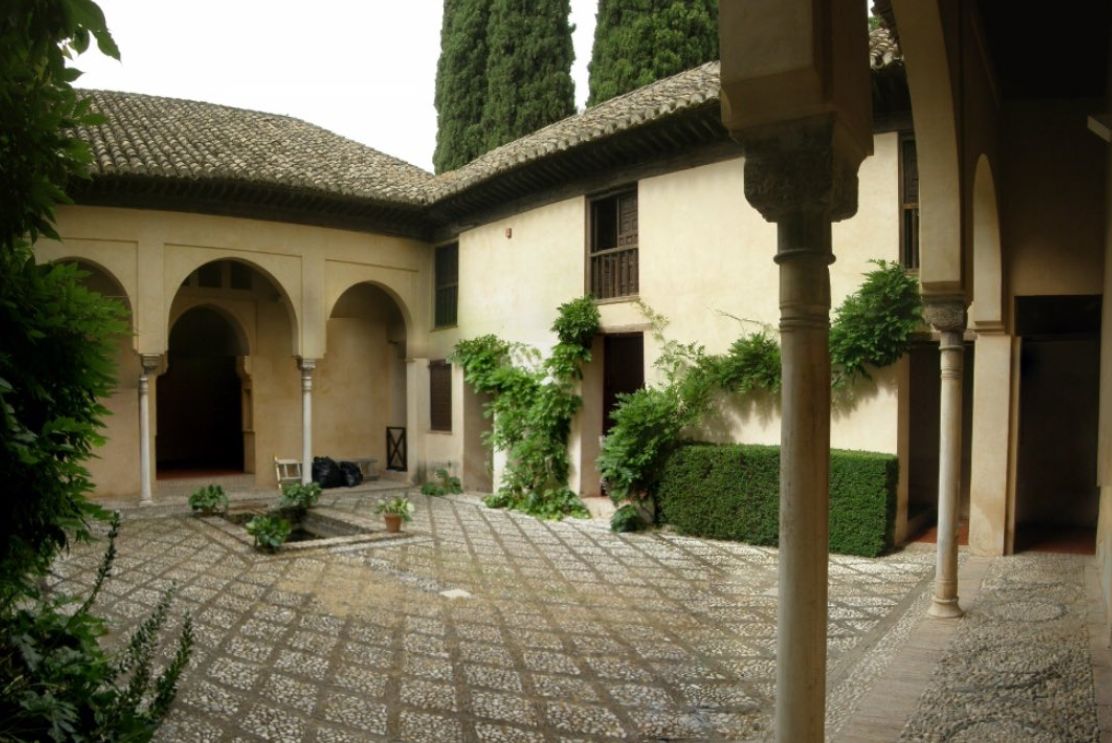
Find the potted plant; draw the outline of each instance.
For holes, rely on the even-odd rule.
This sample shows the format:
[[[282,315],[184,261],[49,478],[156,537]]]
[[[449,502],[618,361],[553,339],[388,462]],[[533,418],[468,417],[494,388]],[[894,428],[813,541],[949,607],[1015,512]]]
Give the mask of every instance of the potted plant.
[[[229,501],[221,485],[211,484],[200,488],[190,495],[188,502],[195,515],[211,516],[226,512]]]
[[[414,506],[409,500],[407,496],[402,495],[379,503],[374,511],[383,515],[386,526],[387,532],[392,533],[400,532],[402,522],[411,522]]]

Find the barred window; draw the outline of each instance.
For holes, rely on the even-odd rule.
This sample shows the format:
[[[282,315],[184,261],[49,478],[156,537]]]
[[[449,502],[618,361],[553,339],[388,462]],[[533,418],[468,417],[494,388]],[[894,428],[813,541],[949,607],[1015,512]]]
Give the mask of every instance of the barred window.
[[[591,295],[597,299],[605,299],[637,295],[639,290],[638,283],[638,200],[636,188],[592,200],[590,206],[590,229],[589,282]]]

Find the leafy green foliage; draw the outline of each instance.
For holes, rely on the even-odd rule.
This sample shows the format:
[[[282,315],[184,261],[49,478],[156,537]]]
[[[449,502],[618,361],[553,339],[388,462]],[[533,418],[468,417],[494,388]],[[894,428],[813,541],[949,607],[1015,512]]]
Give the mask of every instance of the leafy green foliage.
[[[449,494],[459,494],[463,492],[462,483],[458,477],[451,476],[447,469],[439,468],[434,472],[435,480],[424,483],[421,488],[421,493],[430,496],[443,496]]]
[[[290,522],[284,517],[274,514],[256,515],[245,524],[246,531],[254,538],[254,545],[259,550],[272,553],[277,551],[288,538],[292,530]]]
[[[98,430],[107,411],[98,401],[114,387],[114,343],[126,329],[122,306],[83,287],[84,274],[72,265],[36,266],[30,245],[41,235],[58,238],[52,225],[56,203],[70,203],[64,190],[70,177],[85,177],[92,158],[89,146],[74,135],[75,127],[101,122],[71,85],[81,74],[66,63],[95,40],[102,53],[120,57],[98,6],[90,0],[20,0],[0,13],[0,236],[0,458],[0,476],[9,494],[0,504],[0,740],[148,741],[168,709],[192,648],[192,621],[185,617],[174,657],[156,678],[152,662],[173,594],[167,592],[118,660],[108,658],[97,642],[106,627],[90,610],[115,560],[119,518],[113,517],[108,546],[90,595],[80,604],[66,597],[44,594],[38,584],[56,555],[72,540],[91,537],[86,518],[107,516],[85,498],[92,485],[83,463],[102,440]]]
[[[73,135],[75,125],[100,123],[100,117],[89,113],[88,102],[70,85],[82,74],[66,62],[87,49],[92,36],[102,53],[118,59],[120,55],[98,6],[90,0],[25,0],[7,5],[0,15],[0,133],[0,204],[0,246],[6,252],[26,236],[33,242],[40,234],[57,238],[52,225],[54,205],[70,202],[63,191],[69,177],[82,177],[92,159],[88,145]]]
[[[438,61],[435,94],[438,125],[436,147],[433,157],[434,166],[437,173],[455,169],[469,162],[485,152],[485,137],[480,123],[486,91],[487,42],[486,37],[491,0],[445,0],[441,33],[441,53]]]
[[[0,500],[0,611],[32,590],[35,577],[42,575],[55,555],[73,538],[87,538],[86,517],[105,515],[83,497],[92,485],[82,463],[101,440],[98,430],[106,410],[96,401],[109,393],[113,385],[114,338],[126,330],[120,305],[82,287],[83,274],[73,265],[35,266],[29,243],[41,235],[57,237],[52,225],[54,205],[69,202],[63,191],[69,177],[84,177],[92,159],[88,146],[73,135],[74,126],[99,122],[71,84],[81,73],[67,66],[67,59],[87,48],[92,37],[104,53],[119,57],[98,6],[88,0],[26,0],[0,12],[0,208],[0,428],[0,476],[13,496]]]
[[[485,137],[484,152],[530,133],[575,113],[574,86],[570,72],[574,56],[569,18],[570,8],[569,0],[536,0],[528,4],[515,0],[491,0],[486,34],[487,56],[485,75],[486,90],[482,105],[481,129]]]
[[[317,503],[321,495],[322,491],[320,484],[315,482],[306,484],[298,483],[288,483],[283,486],[279,507],[293,510],[302,514]]]
[[[207,515],[226,512],[229,501],[221,485],[211,484],[200,488],[190,495],[188,502],[191,509],[196,513]]]
[[[867,366],[883,367],[894,363],[906,352],[912,335],[922,322],[922,304],[917,280],[902,269],[897,262],[873,261],[878,268],[868,273],[860,288],[843,302],[835,312],[830,334],[830,349],[835,385],[845,385],[862,376],[868,377]]]
[[[688,535],[732,540],[761,545],[775,545],[778,540],[779,486],[779,446],[688,444],[675,448],[663,465],[657,495],[663,520]],[[832,450],[831,456],[830,503],[830,551],[865,556],[875,556],[892,547],[898,462],[896,456],[867,452]]]
[[[120,305],[86,289],[80,284],[83,274],[73,265],[36,266],[28,250],[0,251],[0,365],[0,477],[14,497],[0,499],[0,606],[6,605],[26,589],[29,581],[44,572],[56,553],[66,546],[70,534],[82,539],[88,535],[84,519],[101,512],[84,498],[92,483],[83,463],[103,440],[98,430],[107,411],[98,400],[108,395],[114,385],[114,338],[125,330]]]
[[[718,0],[599,0],[592,57],[589,67],[589,107],[660,79],[718,58]]]
[[[97,640],[107,632],[103,621],[91,613],[91,607],[109,575],[116,555],[115,544],[119,529],[119,514],[113,517],[108,544],[89,595],[80,603],[67,596],[50,596],[37,592],[24,598],[19,607],[0,612],[0,740],[111,741],[149,741],[173,700],[181,673],[188,664],[194,639],[190,616],[184,618],[173,657],[157,675],[153,666],[168,619],[174,588],[165,591],[152,614],[142,622],[121,652],[113,658],[105,654]]]
[[[590,360],[590,345],[598,329],[599,315],[593,300],[585,296],[561,305],[552,329],[559,339],[548,358],[540,361],[535,351],[514,345],[490,335],[463,341],[457,344],[452,361],[461,365],[467,382],[477,391],[492,396],[485,413],[493,419],[493,428],[486,440],[494,449],[507,452],[507,463],[500,492],[485,499],[487,506],[513,508],[544,518],[561,518],[566,515],[587,517],[589,513],[575,494],[567,488],[570,465],[567,454],[567,443],[573,417],[583,403],[574,384],[581,376],[581,366]]]
[[[611,517],[611,530],[617,533],[629,532],[641,530],[645,525],[637,509],[633,504],[627,503],[618,508]]]
[[[415,507],[413,503],[405,496],[399,496],[380,502],[375,507],[375,513],[387,515],[387,514],[400,516],[405,523],[411,522]]]
[[[582,349],[589,349],[598,330],[600,321],[600,315],[595,301],[590,296],[584,296],[561,305],[558,309],[557,319],[553,323],[552,329],[557,335],[560,346],[566,346],[578,352]]]
[[[650,323],[654,338],[661,351],[655,363],[663,379],[662,385],[619,397],[619,406],[612,414],[615,424],[606,436],[597,464],[609,495],[616,502],[647,497],[659,480],[661,466],[685,433],[704,419],[718,395],[743,395],[759,392],[774,393],[780,389],[781,361],[779,346],[765,328],[739,337],[724,355],[708,354],[700,344],[682,344],[664,336],[667,320],[643,304],[641,308]],[[834,385],[842,386],[868,376],[868,366],[889,366],[907,351],[912,334],[921,323],[921,303],[917,282],[896,263],[874,260],[877,268],[867,273],[860,288],[846,298],[836,311],[830,337]]]

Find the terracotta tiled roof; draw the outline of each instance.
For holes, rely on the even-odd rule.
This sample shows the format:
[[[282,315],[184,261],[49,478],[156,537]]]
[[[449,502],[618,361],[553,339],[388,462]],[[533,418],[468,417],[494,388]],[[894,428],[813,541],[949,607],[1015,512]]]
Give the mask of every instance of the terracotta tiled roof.
[[[652,83],[566,118],[488,152],[458,169],[438,175],[431,186],[434,199],[443,198],[506,171],[544,158],[548,155],[607,138],[645,124],[717,101],[719,89],[719,63],[715,61]]]
[[[94,175],[142,176],[187,181],[195,185],[231,182],[288,189],[358,201],[417,207],[432,204],[559,153],[600,142],[650,124],[716,105],[719,93],[719,62],[710,62],[621,95],[492,150],[456,170],[434,176],[410,164],[306,122],[289,117],[200,102],[121,92],[90,91],[94,109],[105,115],[106,124],[79,129],[80,136],[91,143],[94,153]],[[878,70],[899,60],[899,49],[885,28],[870,33],[870,65]]]
[[[94,175],[137,175],[188,181],[232,181],[325,193],[342,197],[394,203],[421,203],[432,175],[408,163],[298,119],[208,103],[139,94],[96,90],[90,92],[93,110],[105,115],[105,124],[79,128],[79,135],[91,144],[94,156]]]

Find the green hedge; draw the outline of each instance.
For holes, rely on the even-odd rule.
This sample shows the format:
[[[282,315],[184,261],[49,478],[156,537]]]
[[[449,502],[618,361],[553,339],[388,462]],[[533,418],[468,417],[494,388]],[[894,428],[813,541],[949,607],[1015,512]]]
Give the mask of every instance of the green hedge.
[[[779,446],[717,445],[693,443],[680,446],[666,460],[656,495],[662,519],[685,534],[765,545],[776,545],[778,538],[779,478]],[[894,455],[857,451],[831,450],[830,552],[876,557],[892,546],[894,526],[898,461]]]

